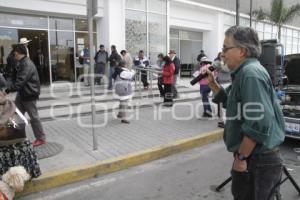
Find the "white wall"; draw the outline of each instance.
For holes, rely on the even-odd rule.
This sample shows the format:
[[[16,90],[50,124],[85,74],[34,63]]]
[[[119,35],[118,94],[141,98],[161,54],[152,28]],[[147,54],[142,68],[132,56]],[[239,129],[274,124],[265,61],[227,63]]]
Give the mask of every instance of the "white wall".
[[[222,48],[224,36],[223,23],[224,25],[224,15],[223,13],[219,13],[214,16],[214,22],[215,22],[213,26],[214,26],[212,30],[204,32],[203,37],[203,48],[210,59],[215,59],[213,58],[217,57],[218,52],[220,52]]]
[[[190,5],[178,2],[170,2],[170,26],[185,30],[191,30],[199,32],[203,32],[203,48],[210,59],[215,58],[217,54],[221,49],[223,41],[223,13],[216,11],[206,9],[194,5]]]
[[[171,0],[170,5],[170,26],[174,26],[188,28],[186,29],[207,30],[212,30],[213,24],[212,17],[213,19],[214,13],[206,11],[202,8],[193,6],[190,5],[177,2],[172,2]]]
[[[99,35],[98,40],[98,44],[104,44],[106,48],[106,49],[110,51],[110,46],[112,45],[116,45],[118,51],[125,49],[125,0],[104,0],[104,17],[99,20],[98,33]]]
[[[86,16],[86,0],[54,0],[56,1],[50,0],[25,0],[27,1],[21,0],[0,0],[0,10],[2,11],[15,12],[19,10],[19,12],[31,14],[35,13],[38,14],[43,14],[48,13],[64,15],[82,16]],[[103,0],[98,0],[98,13],[95,17],[102,17],[103,15]]]

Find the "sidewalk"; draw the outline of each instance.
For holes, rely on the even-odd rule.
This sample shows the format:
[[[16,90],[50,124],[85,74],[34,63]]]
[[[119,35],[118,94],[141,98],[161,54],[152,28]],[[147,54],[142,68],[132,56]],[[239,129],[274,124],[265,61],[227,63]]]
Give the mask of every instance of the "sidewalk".
[[[79,116],[65,120],[55,120],[42,122],[44,127],[48,142],[55,142],[63,145],[64,149],[60,154],[52,157],[39,160],[43,175],[26,186],[24,194],[40,191],[98,175],[118,170],[153,160],[189,149],[221,139],[222,135],[222,130],[217,128],[217,121],[212,119],[201,119],[202,111],[202,106],[200,98],[197,100],[191,100],[182,102],[178,102],[171,108],[166,108],[157,103],[152,106],[131,110],[130,116],[131,116],[130,124],[123,124],[116,117],[116,112],[97,113],[95,121],[96,122],[95,133],[98,145],[98,150],[93,151],[93,136],[91,126],[91,116]],[[30,125],[26,129],[29,140],[33,140],[33,135]]]

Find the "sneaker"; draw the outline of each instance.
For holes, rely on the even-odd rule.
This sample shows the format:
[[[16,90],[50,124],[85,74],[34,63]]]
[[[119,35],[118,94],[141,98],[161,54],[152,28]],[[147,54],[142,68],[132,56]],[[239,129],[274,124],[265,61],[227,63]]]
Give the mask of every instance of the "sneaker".
[[[120,113],[118,113],[117,115],[117,119],[118,117],[119,119],[123,117],[124,116]]]
[[[224,122],[218,122],[218,127],[220,128],[224,128],[225,126]]]
[[[33,142],[32,143],[33,147],[36,147],[42,145],[46,143],[46,141],[41,139],[37,139]]]
[[[120,121],[122,122],[120,123],[130,124],[130,121],[124,119]]]
[[[172,107],[174,105],[169,103],[164,103],[163,106],[166,107]]]
[[[204,112],[202,116],[203,117],[207,118],[211,118],[212,116],[212,115],[206,112]]]

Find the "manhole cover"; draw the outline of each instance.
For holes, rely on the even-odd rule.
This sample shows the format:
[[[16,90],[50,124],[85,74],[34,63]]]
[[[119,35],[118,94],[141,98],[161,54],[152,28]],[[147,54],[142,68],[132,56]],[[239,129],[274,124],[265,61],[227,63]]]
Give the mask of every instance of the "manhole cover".
[[[53,142],[47,142],[46,144],[35,147],[34,148],[35,152],[36,152],[38,159],[42,159],[54,156],[58,154],[63,151],[64,148],[63,145]]]

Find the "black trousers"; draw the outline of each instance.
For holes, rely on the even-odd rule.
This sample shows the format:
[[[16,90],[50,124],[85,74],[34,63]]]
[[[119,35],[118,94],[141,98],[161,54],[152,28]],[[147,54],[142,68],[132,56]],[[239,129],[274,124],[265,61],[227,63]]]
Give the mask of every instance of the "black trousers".
[[[46,138],[41,121],[39,117],[37,106],[37,100],[27,101],[22,101],[19,95],[17,95],[15,100],[15,104],[16,106],[20,111],[23,114],[27,112],[30,118],[30,121],[33,132],[36,139],[40,139],[45,140]]]
[[[164,90],[162,82],[162,77],[159,77],[158,80],[157,85],[161,96],[164,96]]]
[[[281,181],[282,171],[282,162],[279,151],[278,149],[277,151],[268,153],[264,153],[251,156],[248,161],[248,172],[241,172],[233,171],[233,169],[231,173],[232,177],[232,193],[235,200],[275,200],[275,194],[279,194],[279,187],[278,183]]]
[[[148,82],[147,75],[147,71],[142,71],[141,74],[141,80],[143,84],[144,87],[148,87],[149,83]]]
[[[164,84],[164,102],[166,103],[170,102],[171,105],[173,102],[173,95],[172,84]]]

